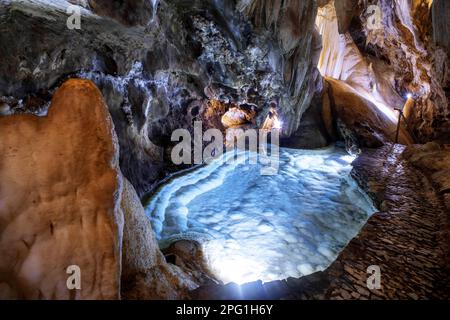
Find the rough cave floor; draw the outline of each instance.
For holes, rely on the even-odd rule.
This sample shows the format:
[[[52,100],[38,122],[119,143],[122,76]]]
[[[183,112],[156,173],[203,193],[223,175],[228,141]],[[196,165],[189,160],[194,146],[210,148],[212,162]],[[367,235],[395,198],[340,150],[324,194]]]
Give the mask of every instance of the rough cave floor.
[[[401,154],[404,148],[397,145],[388,145],[383,148],[365,151],[354,163],[352,175],[374,200],[381,210],[373,215],[359,233],[344,249],[337,258],[326,270],[303,277],[265,283],[259,281],[239,286],[232,284],[224,286],[214,285],[202,287],[193,292],[193,299],[431,299],[450,299],[450,270],[448,241],[445,237],[449,227],[448,210],[442,198],[436,194],[429,180],[418,170],[402,159]],[[371,265],[378,265],[381,270],[381,289],[371,291],[367,287],[367,268]]]

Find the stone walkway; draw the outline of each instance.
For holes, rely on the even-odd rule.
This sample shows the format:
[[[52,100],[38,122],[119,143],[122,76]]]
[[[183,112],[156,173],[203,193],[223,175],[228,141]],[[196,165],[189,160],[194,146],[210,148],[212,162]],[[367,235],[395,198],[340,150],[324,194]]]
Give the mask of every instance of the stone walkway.
[[[437,195],[428,179],[420,172],[400,157],[404,147],[390,145],[375,150],[366,150],[354,163],[353,176],[374,201],[381,211],[373,215],[359,233],[324,272],[320,272],[298,279],[290,278],[286,280],[267,283],[256,282],[238,286],[234,284],[223,286],[216,285],[200,288],[193,292],[192,299],[450,299],[450,250],[448,234],[449,226],[449,211],[442,198]],[[381,289],[368,290],[366,282],[368,277],[367,268],[372,265],[380,266],[381,273]]]

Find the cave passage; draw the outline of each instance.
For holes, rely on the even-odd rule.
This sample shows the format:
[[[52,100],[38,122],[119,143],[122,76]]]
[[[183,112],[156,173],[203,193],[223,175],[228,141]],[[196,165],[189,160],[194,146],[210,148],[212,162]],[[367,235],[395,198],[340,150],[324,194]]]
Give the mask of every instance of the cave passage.
[[[240,153],[232,165],[218,159],[208,165],[176,178],[166,184],[152,197],[146,209],[162,248],[177,240],[186,239],[199,241],[202,245],[208,266],[216,277],[225,283],[232,282],[240,284],[256,280],[269,281],[301,276],[325,269],[337,256],[340,251],[358,232],[374,210],[369,200],[361,193],[350,175],[352,157],[336,146],[318,150],[299,150],[280,148],[279,174],[271,176],[260,175],[260,165],[248,163],[248,154]]]

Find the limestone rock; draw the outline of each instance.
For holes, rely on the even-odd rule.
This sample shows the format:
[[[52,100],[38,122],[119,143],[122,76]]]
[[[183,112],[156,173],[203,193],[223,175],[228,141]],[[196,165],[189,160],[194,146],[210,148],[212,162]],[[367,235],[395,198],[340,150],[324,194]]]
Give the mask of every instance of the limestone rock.
[[[88,0],[67,0],[68,2],[72,4],[77,5],[84,8],[89,8],[89,5]]]
[[[147,25],[155,13],[159,0],[155,0],[151,1],[147,0],[130,0],[122,1],[100,0],[89,0],[89,4],[94,12],[98,14],[108,16],[115,19],[124,24],[129,25]]]
[[[359,14],[358,5],[358,0],[335,0],[335,4],[338,22],[338,30],[341,35],[347,32],[350,26],[352,19]]]
[[[442,145],[432,142],[424,145],[415,145],[407,148],[403,154],[403,157],[409,161],[420,170],[428,174],[428,175],[434,183],[439,193],[443,195],[450,193],[450,147],[447,145]]]
[[[182,272],[180,268],[167,263],[159,249],[149,218],[146,215],[139,198],[130,182],[124,179],[124,187],[121,202],[121,206],[124,216],[123,244],[122,263],[122,275],[121,279],[122,287],[122,297],[125,299],[182,299],[188,297],[188,291],[197,288],[196,283]]]
[[[433,38],[435,43],[445,48],[449,51],[450,49],[450,26],[448,22],[450,21],[450,3],[445,0],[434,0],[432,4],[433,28]]]
[[[343,81],[327,78],[327,82],[329,86],[329,97],[334,116],[341,121],[350,132],[355,136],[356,142],[360,147],[378,147],[386,142],[395,140],[397,123],[376,107],[373,103],[362,96],[355,90]],[[399,137],[399,142],[407,145],[413,142],[407,130],[402,125]]]
[[[395,88],[398,93],[404,96],[408,93],[415,95],[416,102],[412,124],[418,142],[422,143],[431,141],[435,139],[448,139],[450,110],[447,97],[437,75],[442,72],[441,67],[431,42],[432,37],[430,28],[431,24],[431,3],[436,1],[424,0],[405,1],[401,0],[381,0],[378,4],[382,12],[382,28],[366,29],[366,39],[358,45],[364,52],[369,51],[374,55],[390,62],[390,68],[394,72],[396,81]],[[434,31],[445,33],[445,27]],[[436,27],[440,24],[435,17]],[[364,18],[360,18],[364,26]],[[443,16],[445,12],[441,5]],[[434,7],[440,5],[433,3]]]
[[[227,110],[227,105],[216,99],[211,99],[203,106],[201,114],[201,119],[203,124],[208,128],[214,128],[222,131],[226,131],[224,127],[221,120],[223,116]]]
[[[0,142],[1,157],[0,186],[0,229],[2,233],[0,244],[0,298],[48,299],[117,299],[121,297],[132,299],[167,299],[186,298],[188,290],[196,289],[196,284],[178,268],[167,263],[159,249],[150,222],[132,185],[122,177],[118,164],[119,147],[112,122],[101,93],[91,81],[73,79],[64,83],[54,97],[47,117],[39,117],[27,114],[0,117],[0,131],[3,138]],[[66,268],[72,265],[80,266],[81,273],[81,290],[70,291],[66,286],[67,275]]]
[[[224,126],[228,128],[231,127],[239,126],[248,123],[250,123],[256,115],[256,110],[252,108],[245,109],[237,107],[232,107],[222,116],[221,121]]]
[[[288,138],[281,139],[281,146],[291,148],[298,148],[313,149],[326,147],[328,145],[332,142],[337,140],[337,135],[334,134],[333,117],[332,119],[331,110],[329,113],[330,117],[326,120],[323,114],[328,114],[329,109],[323,100],[328,99],[328,94],[323,97],[319,95],[313,99],[312,105],[310,107],[304,114],[299,129],[293,135]]]
[[[395,90],[395,80],[392,69],[380,60],[373,57],[363,55],[353,39],[351,34],[347,32],[340,34],[338,30],[338,16],[332,0],[330,3],[319,9],[319,13],[316,21],[316,25],[323,37],[322,42],[323,47],[318,65],[319,70],[324,77],[328,77],[344,81],[361,95],[376,105],[387,110],[393,114],[393,109],[403,106],[404,101]],[[336,4],[346,1],[335,2]]]
[[[179,267],[200,285],[215,284],[219,282],[210,271],[204,256],[201,244],[195,241],[187,240],[181,240],[173,243],[167,248],[163,250],[167,260],[171,263]]]
[[[369,6],[374,3],[360,1],[358,6],[354,7],[355,1],[349,0],[333,0],[320,7],[316,24],[323,37],[323,48],[319,63],[319,69],[322,75],[345,81],[367,99],[387,110],[402,107],[409,92],[414,95],[415,103],[410,123],[416,142],[425,142],[435,139],[448,140],[450,108],[443,88],[448,87],[448,66],[447,57],[430,45],[430,32],[431,1],[425,0],[406,1],[398,0],[380,0],[377,5],[381,14],[379,26],[374,26],[368,19],[375,19],[369,13]],[[445,30],[442,26],[443,17],[435,14],[435,26]],[[442,4],[433,4],[445,11]]]
[[[158,177],[160,172],[161,149],[150,142],[148,136],[148,113],[146,107],[151,105],[153,110],[157,109],[156,103],[150,104],[148,91],[152,88],[145,90],[134,82],[140,75],[130,76],[135,62],[144,60],[149,49],[155,47],[154,30],[146,30],[146,25],[126,26],[116,20],[94,14],[89,8],[81,8],[81,30],[70,30],[67,26],[67,7],[75,2],[80,4],[84,1],[49,1],[39,0],[20,1],[14,0],[0,5],[0,52],[3,61],[0,67],[0,96],[9,96],[11,109],[15,112],[31,112],[45,116],[53,91],[66,79],[73,76],[92,80],[102,91],[113,119],[122,152],[120,162],[124,174],[142,194],[148,190],[148,184],[152,184]],[[118,2],[107,1],[110,5]]]
[[[0,46],[0,54],[3,58],[3,62],[0,68],[0,95],[10,95],[22,100],[28,95],[51,89],[58,85],[67,75],[76,73],[82,70],[89,70],[93,69],[110,74],[126,74],[131,68],[134,61],[144,57],[146,50],[152,45],[151,34],[146,33],[144,27],[127,28],[114,20],[100,17],[88,10],[81,7],[81,30],[70,30],[67,26],[67,8],[72,4],[66,1],[48,1],[38,0],[20,1],[14,0],[0,6],[0,42],[4,45]]]
[[[141,197],[153,189],[156,182],[174,169],[167,156],[174,145],[170,138],[173,131],[180,128],[192,129],[194,121],[201,120],[203,106],[213,99],[229,104],[255,103],[264,117],[270,100],[279,98],[284,127],[282,133],[288,136],[297,130],[321,79],[315,67],[320,44],[313,27],[317,8],[314,1],[230,1],[205,1],[201,0],[165,1],[152,0],[124,1],[89,0],[87,7],[84,0],[59,1],[37,0],[3,2],[0,8],[0,38],[2,63],[0,67],[0,100],[10,96],[13,102],[8,104],[13,112],[31,112],[42,115],[46,113],[49,99],[56,88],[70,76],[92,80],[102,92],[113,119],[120,146],[120,169]],[[67,28],[67,7],[73,3],[81,5],[81,30]],[[272,14],[267,24],[262,22],[265,12]],[[256,115],[255,120],[258,126],[263,120]],[[221,129],[220,115],[218,121],[212,121]],[[222,90],[209,90],[209,86],[226,89]],[[204,126],[206,130],[212,122]]]
[[[275,30],[275,35],[279,43],[279,53],[274,52],[273,59],[277,66],[282,69],[284,83],[289,87],[288,92],[291,99],[280,102],[282,113],[287,115],[284,121],[283,134],[289,136],[299,129],[302,116],[309,106],[317,88],[320,77],[316,67],[320,45],[319,37],[314,31],[314,22],[317,11],[316,1],[309,1],[287,0],[283,1],[275,0],[252,0],[250,1],[242,1],[241,8],[254,23],[257,28],[265,28],[269,30]]]
[[[121,179],[118,164],[118,147],[111,119],[100,92],[92,82],[81,80],[69,80],[55,94],[47,117],[38,117],[28,114],[13,115],[0,118],[0,211],[0,297],[5,298],[42,299],[119,299],[121,263],[122,213],[119,205],[121,186]],[[68,290],[66,283],[69,276],[65,270],[72,265],[80,266],[81,273],[81,290]]]

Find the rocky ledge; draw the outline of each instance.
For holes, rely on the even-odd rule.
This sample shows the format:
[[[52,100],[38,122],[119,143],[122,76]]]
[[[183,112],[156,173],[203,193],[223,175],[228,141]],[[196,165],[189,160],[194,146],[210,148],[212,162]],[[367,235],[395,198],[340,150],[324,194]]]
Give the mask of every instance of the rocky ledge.
[[[405,152],[404,146],[389,144],[377,149],[366,149],[354,163],[352,175],[370,196],[380,210],[371,217],[359,233],[344,249],[335,261],[326,270],[298,279],[290,278],[285,280],[266,283],[258,282],[246,284],[240,287],[234,284],[224,286],[214,285],[200,288],[193,292],[194,299],[381,299],[450,299],[449,222],[449,207],[445,200],[445,193],[434,191],[435,179],[431,180],[418,165],[418,158],[423,160],[434,153],[420,148],[410,148]],[[381,288],[372,290],[368,289],[367,280],[370,275],[367,271],[369,266],[379,266],[381,273]],[[441,170],[442,175],[449,171],[447,161],[447,171]],[[414,163],[408,160],[417,159]]]

